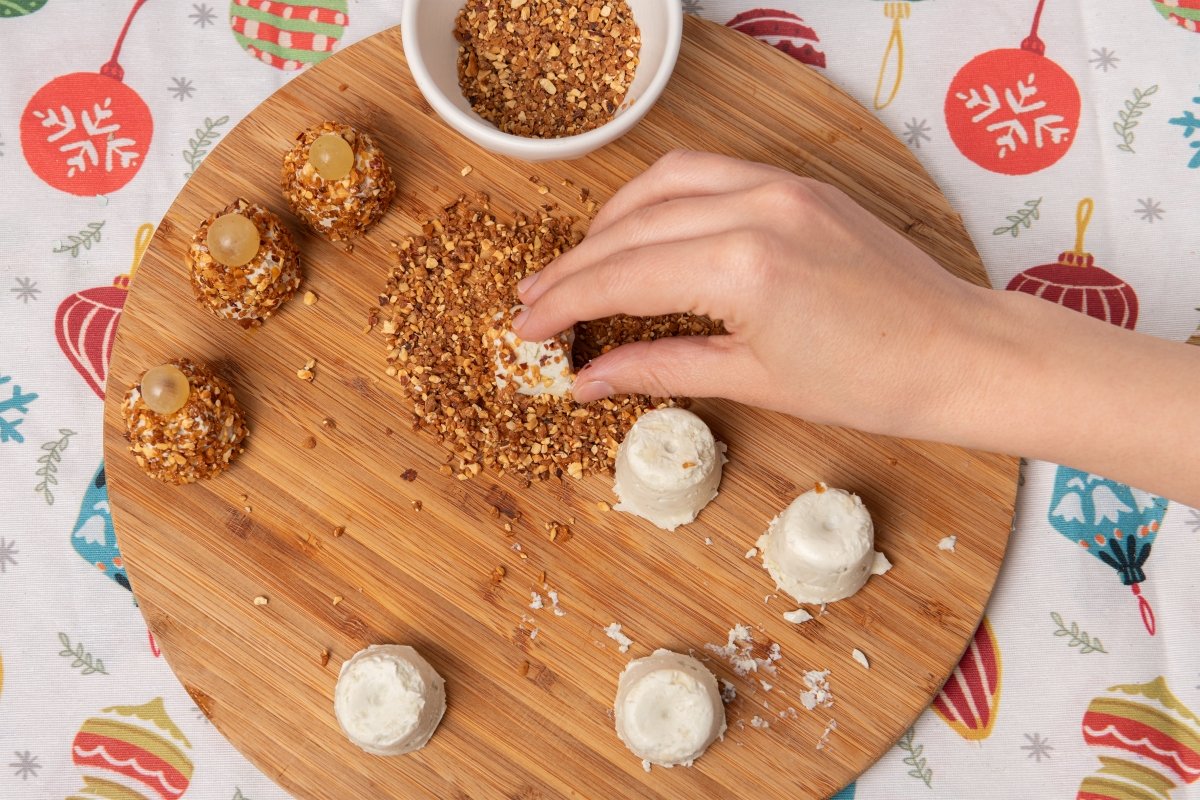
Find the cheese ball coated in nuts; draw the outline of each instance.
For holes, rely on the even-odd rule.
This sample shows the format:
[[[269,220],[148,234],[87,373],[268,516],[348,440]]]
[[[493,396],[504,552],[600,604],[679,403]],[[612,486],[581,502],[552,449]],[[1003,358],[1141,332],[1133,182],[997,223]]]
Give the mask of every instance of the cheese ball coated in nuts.
[[[180,485],[218,476],[243,451],[247,430],[242,413],[229,383],[204,366],[184,359],[169,362],[186,377],[189,389],[186,402],[175,412],[163,414],[155,412],[147,404],[141,389],[145,373],[129,388],[122,405],[127,440],[138,464],[149,476],[168,483]]]
[[[284,157],[281,175],[281,191],[295,214],[317,233],[335,242],[354,238],[378,221],[388,208],[395,191],[395,186],[382,152],[369,134],[344,124],[326,121],[299,134],[295,145]],[[346,170],[346,149],[353,155]],[[342,148],[337,140],[342,140],[348,147]]]
[[[239,198],[224,209],[212,215],[202,223],[193,237],[188,254],[192,289],[197,300],[220,318],[235,320],[244,328],[258,327],[291,297],[301,284],[299,254],[290,233],[277,216],[263,207]],[[253,223],[259,234],[260,244],[257,251],[249,261],[240,266],[230,266],[219,262],[210,250],[208,242],[210,228],[218,219],[230,214],[237,214]]]

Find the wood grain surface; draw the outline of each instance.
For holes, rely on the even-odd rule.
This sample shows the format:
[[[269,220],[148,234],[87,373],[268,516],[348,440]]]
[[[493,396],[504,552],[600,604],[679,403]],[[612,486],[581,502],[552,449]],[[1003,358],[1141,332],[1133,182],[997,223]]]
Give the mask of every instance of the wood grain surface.
[[[626,138],[578,162],[533,166],[489,155],[453,133],[434,116],[409,78],[397,28],[365,40],[296,78],[250,115],[210,154],[164,217],[134,281],[113,353],[105,421],[109,493],[120,545],[142,610],[173,669],[214,724],[260,768],[299,798],[818,798],[836,791],[883,754],[928,703],[953,668],[979,621],[1007,545],[1018,475],[1016,459],[814,425],[724,402],[700,401],[694,407],[730,449],[721,495],[693,524],[670,534],[595,504],[612,498],[609,478],[551,481],[528,488],[488,472],[464,482],[438,473],[448,454],[430,437],[409,431],[409,403],[385,376],[382,336],[362,330],[392,262],[388,247],[462,192],[487,191],[501,214],[554,201],[564,213],[586,216],[577,193],[560,185],[565,177],[601,201],[673,146],[706,149],[773,163],[836,184],[963,278],[985,284],[985,273],[959,218],[909,152],[860,106],[814,71],[739,33],[689,18],[676,77],[648,118]],[[771,692],[714,658],[711,669],[734,682],[739,696],[728,707],[729,733],[691,768],[644,770],[616,738],[610,715],[618,674],[628,660],[661,647],[704,654],[704,643],[723,643],[735,622],[751,625],[759,651],[778,641],[784,653]],[[119,405],[127,387],[148,366],[182,355],[211,363],[232,380],[251,427],[247,451],[226,475],[181,489],[147,479],[127,452]],[[875,516],[879,544],[896,568],[810,623],[790,626],[780,616],[795,607],[746,552],[778,511],[818,479],[859,493]],[[296,298],[256,332],[213,318],[193,301],[183,256],[198,222],[237,196],[265,203],[296,230],[313,307]],[[401,193],[385,220],[351,250],[308,235],[287,213],[277,188],[280,159],[298,130],[323,119],[343,120],[373,132],[390,159]],[[335,725],[331,698],[340,664],[364,645],[386,641],[415,645],[448,681],[449,710],[430,745],[414,755],[381,759],[354,749]],[[803,672],[829,668],[834,706],[805,712],[799,701]],[[566,616],[528,608],[543,571]],[[637,644],[625,655],[601,630],[618,621]],[[551,543],[543,525],[572,520],[573,538]],[[315,383],[301,382],[294,373],[310,358],[317,360]],[[838,722],[824,750],[815,748],[830,719]],[[938,540],[957,534],[956,553],[938,551]],[[871,659],[868,672],[850,658],[855,647]],[[755,714],[771,721],[769,730],[750,727]],[[502,564],[508,573],[498,586],[489,577]],[[552,190],[540,196],[532,176]]]

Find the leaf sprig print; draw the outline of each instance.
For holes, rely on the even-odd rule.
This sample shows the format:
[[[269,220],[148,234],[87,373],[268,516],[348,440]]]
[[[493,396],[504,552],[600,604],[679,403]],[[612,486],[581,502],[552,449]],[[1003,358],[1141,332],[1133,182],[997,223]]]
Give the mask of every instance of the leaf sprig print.
[[[229,117],[225,115],[214,119],[205,117],[202,127],[195,129],[194,136],[188,140],[188,149],[184,150],[182,155],[189,168],[184,174],[184,178],[190,178],[209,151],[216,140],[221,135],[218,129],[229,122]]]
[[[81,675],[98,674],[108,675],[103,660],[85,651],[83,643],[76,643],[73,647],[69,637],[66,633],[59,632],[58,637],[63,646],[63,650],[58,654],[62,657],[72,658],[71,669],[81,669]]]
[[[993,230],[993,235],[1009,234],[1014,238],[1018,237],[1022,229],[1029,229],[1034,221],[1040,218],[1040,205],[1043,199],[1039,197],[1035,200],[1026,201],[1022,207],[1013,213],[1006,216],[1007,225],[1002,225]]]
[[[1107,653],[1099,637],[1090,637],[1088,633],[1081,630],[1076,622],[1072,621],[1068,627],[1058,612],[1051,612],[1051,616],[1057,627],[1053,634],[1057,637],[1068,637],[1068,646],[1073,647],[1080,647],[1080,654],[1088,654],[1094,652]]]
[[[42,479],[35,487],[35,492],[42,495],[48,505],[53,505],[55,500],[51,487],[58,485],[57,471],[62,459],[62,453],[68,448],[70,438],[77,433],[65,428],[59,430],[61,438],[56,441],[52,440],[43,444],[41,449],[46,452],[36,460],[41,465],[34,474]]]
[[[90,250],[92,245],[101,241],[101,229],[105,226],[105,221],[88,223],[87,228],[80,231],[78,235],[70,235],[68,239],[69,243],[61,243],[53,249],[53,253],[69,253],[73,258],[78,257],[81,249]]]
[[[1124,108],[1118,112],[1118,121],[1113,123],[1113,128],[1122,141],[1116,146],[1121,151],[1134,153],[1133,145],[1135,140],[1134,128],[1139,124],[1139,119],[1150,105],[1148,98],[1156,93],[1160,87],[1156,84],[1145,90],[1133,88],[1133,100],[1124,100]]]
[[[915,744],[914,729],[910,728],[897,742],[897,747],[909,754],[903,758],[903,763],[911,768],[907,774],[924,782],[927,787],[932,788],[933,769],[927,765],[927,760],[923,755],[923,745]]]

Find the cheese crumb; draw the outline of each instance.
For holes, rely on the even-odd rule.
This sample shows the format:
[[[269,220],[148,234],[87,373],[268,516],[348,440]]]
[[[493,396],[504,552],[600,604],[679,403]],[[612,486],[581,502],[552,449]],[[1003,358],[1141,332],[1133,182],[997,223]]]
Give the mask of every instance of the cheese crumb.
[[[955,552],[957,538],[954,534],[941,539],[938,543],[938,549],[944,551]]]
[[[752,672],[763,672],[769,675],[776,675],[775,663],[783,657],[778,643],[773,643],[769,649],[767,657],[763,659],[755,658],[752,653],[754,643],[749,626],[738,623],[728,633],[727,640],[724,645],[709,643],[704,644],[704,649],[727,661],[737,675],[743,677]]]
[[[550,600],[554,615],[560,617],[565,616],[566,612],[559,607],[559,598],[557,590],[549,590],[547,594]]]
[[[721,695],[723,702],[729,703],[736,699],[737,695],[736,687],[729,681],[724,679],[720,679]]]
[[[604,628],[604,634],[619,644],[619,651],[623,653],[628,652],[630,648],[634,643],[632,639],[622,632],[622,628],[621,624],[614,622]]]
[[[801,624],[815,618],[810,613],[803,609],[798,609],[793,611],[783,613],[782,615],[786,622],[796,624]]]
[[[531,601],[528,607],[534,610],[539,610],[544,608],[544,602],[542,596],[536,592],[531,592]]]
[[[754,558],[758,553],[757,548],[752,548],[745,553],[745,558],[750,559]]]
[[[707,546],[711,546],[713,545],[713,541],[710,537],[706,537],[704,541]]]
[[[824,749],[829,743],[829,739],[832,732],[836,730],[838,726],[836,720],[831,719],[826,725],[822,734],[816,745],[816,749],[819,751]]]
[[[869,669],[870,665],[867,657],[864,652],[856,648],[852,652],[852,658],[865,669]]]
[[[875,558],[872,570],[872,575],[880,576],[891,570],[893,565],[883,552],[876,551]]]
[[[802,705],[809,710],[814,710],[817,706],[828,707],[833,705],[834,700],[832,692],[829,688],[827,680],[830,673],[829,670],[818,671],[814,670],[807,672],[804,676],[804,681],[808,689],[800,695]]]
[[[750,722],[751,726],[758,729],[766,729],[770,727],[769,722],[757,715],[752,717]]]

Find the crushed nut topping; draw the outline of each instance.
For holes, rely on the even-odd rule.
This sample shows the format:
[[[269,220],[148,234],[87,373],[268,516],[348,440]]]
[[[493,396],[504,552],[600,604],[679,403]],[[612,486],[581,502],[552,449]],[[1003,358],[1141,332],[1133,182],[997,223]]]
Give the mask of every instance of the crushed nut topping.
[[[424,224],[421,235],[402,242],[378,308],[384,323],[388,368],[395,368],[395,378],[413,402],[413,426],[435,436],[451,452],[461,478],[478,474],[482,466],[536,480],[611,472],[620,440],[643,412],[672,402],[641,396],[618,396],[579,406],[568,398],[519,395],[514,384],[497,387],[488,333],[497,314],[510,311],[516,300],[516,282],[536,271],[580,241],[569,218],[517,215],[512,225],[498,220],[481,194],[473,205],[462,198],[446,206],[439,217]],[[579,324],[575,329],[574,362],[580,365],[623,343],[679,335],[704,335],[722,332],[721,326],[705,317],[678,314],[651,318],[615,317]]]
[[[539,138],[554,138],[583,133],[609,121],[624,101],[639,62],[641,34],[626,0],[467,0],[456,19],[455,35],[459,43],[458,71],[461,90],[476,112],[506,133]]]

